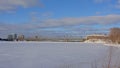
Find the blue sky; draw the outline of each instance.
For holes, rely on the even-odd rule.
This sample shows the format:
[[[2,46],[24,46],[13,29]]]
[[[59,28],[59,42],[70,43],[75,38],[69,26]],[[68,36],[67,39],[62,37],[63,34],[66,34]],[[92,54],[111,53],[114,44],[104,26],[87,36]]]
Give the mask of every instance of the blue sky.
[[[69,34],[72,35],[81,36],[86,34],[101,33],[108,33],[110,28],[115,27],[120,27],[120,0],[0,0],[0,37],[5,37],[9,34],[15,33],[29,35],[27,34],[34,35],[36,34],[39,35],[53,36]]]

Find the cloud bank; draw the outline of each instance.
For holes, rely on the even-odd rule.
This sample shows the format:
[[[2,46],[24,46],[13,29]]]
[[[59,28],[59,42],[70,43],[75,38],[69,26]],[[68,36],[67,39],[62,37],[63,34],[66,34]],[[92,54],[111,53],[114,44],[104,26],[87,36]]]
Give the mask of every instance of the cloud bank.
[[[115,3],[111,2],[113,1],[115,0],[113,0],[93,0],[94,2],[98,4],[99,3],[110,3],[108,4],[113,6],[111,7],[110,5],[111,9],[113,7],[117,9],[120,9],[120,0],[116,0],[115,1]]]
[[[95,3],[99,3],[108,2],[112,0],[94,0]]]
[[[24,24],[11,24],[13,25],[9,24],[5,24],[5,22],[3,26],[3,24],[0,24],[1,29],[5,29],[3,28],[7,29],[8,27],[8,31],[10,29],[14,30],[12,29],[23,29],[23,30],[27,29],[31,29],[46,28],[59,27],[68,26],[83,25],[87,26],[100,25],[107,25],[116,24],[120,24],[120,15],[107,15],[105,16],[91,16],[87,17],[75,18],[70,18],[56,19],[49,19],[41,21],[42,20],[38,21],[36,22],[38,23],[31,22]]]
[[[103,31],[102,33],[107,30],[111,27],[110,25],[120,25],[120,15],[107,15],[105,16],[91,16],[85,17],[75,18],[71,18],[55,19],[50,19],[41,21],[41,20],[36,22],[35,24],[35,22],[31,22],[23,24],[14,24],[4,23],[0,22],[0,32],[2,36],[5,35],[12,33],[30,33],[28,32],[36,33],[36,32],[41,34],[42,32],[42,34],[46,33],[55,34],[56,32],[60,33],[62,31],[62,33],[66,32],[71,33],[71,32],[77,34],[84,34],[85,31],[89,33],[90,35],[90,32],[94,31],[95,32],[99,32]],[[96,28],[96,26],[98,26],[99,24],[100,26],[103,25],[101,29],[101,27]],[[50,29],[52,28],[55,30],[49,30],[50,27]],[[60,29],[55,29],[58,28]],[[109,25],[110,27],[108,27]],[[63,31],[61,30],[63,29]]]
[[[10,11],[15,10],[19,7],[26,8],[36,6],[39,4],[39,0],[0,0],[0,11]]]
[[[118,0],[116,5],[114,6],[119,9],[120,9],[120,0]]]

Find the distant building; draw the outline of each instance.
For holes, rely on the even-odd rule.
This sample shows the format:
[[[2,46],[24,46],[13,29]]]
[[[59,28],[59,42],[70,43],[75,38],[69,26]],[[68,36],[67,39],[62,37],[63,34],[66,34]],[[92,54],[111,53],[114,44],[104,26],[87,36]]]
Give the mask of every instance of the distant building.
[[[14,40],[17,40],[17,34],[14,34]]]
[[[88,40],[89,39],[108,39],[108,36],[104,35],[100,35],[94,34],[96,35],[89,35],[85,38]]]
[[[23,35],[19,35],[18,37],[18,41],[24,41],[25,40],[25,36]]]
[[[103,35],[96,34],[92,35],[88,35],[86,38],[86,42],[97,42],[104,43],[108,41],[109,39],[107,35]]]
[[[13,41],[14,39],[13,35],[8,35],[8,41]]]

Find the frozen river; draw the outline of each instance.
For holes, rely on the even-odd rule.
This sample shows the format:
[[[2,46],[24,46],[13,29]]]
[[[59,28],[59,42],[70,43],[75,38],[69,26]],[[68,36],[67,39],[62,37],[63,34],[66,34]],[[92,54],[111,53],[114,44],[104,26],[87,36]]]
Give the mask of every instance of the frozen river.
[[[0,42],[0,68],[91,68],[97,63],[103,62],[106,60],[102,60],[106,58],[109,53],[110,46],[105,46],[104,44],[92,43],[81,43],[79,42],[75,43],[55,42]],[[115,58],[117,53],[118,54],[120,52],[120,48],[119,47],[115,47],[114,46],[113,51],[115,51],[114,55]]]

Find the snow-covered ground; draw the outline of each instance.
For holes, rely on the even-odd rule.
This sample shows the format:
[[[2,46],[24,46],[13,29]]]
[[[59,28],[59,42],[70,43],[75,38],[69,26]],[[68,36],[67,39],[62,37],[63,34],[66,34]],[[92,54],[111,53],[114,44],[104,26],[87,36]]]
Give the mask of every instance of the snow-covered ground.
[[[94,65],[105,62],[107,58],[107,56],[109,52],[110,46],[104,46],[104,44],[98,43],[89,43],[71,42],[68,43],[64,42],[0,42],[0,68],[92,68]],[[113,47],[113,49],[114,53],[112,59],[117,60],[113,58],[119,57],[120,53],[120,48],[118,47]],[[116,59],[118,60],[118,58]]]

